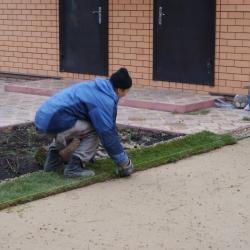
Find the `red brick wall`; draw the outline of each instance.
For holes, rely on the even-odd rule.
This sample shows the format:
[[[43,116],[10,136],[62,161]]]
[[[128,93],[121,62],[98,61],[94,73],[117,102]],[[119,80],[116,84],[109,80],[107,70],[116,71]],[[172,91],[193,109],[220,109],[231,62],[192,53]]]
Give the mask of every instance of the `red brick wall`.
[[[110,74],[121,66],[126,66],[132,74],[135,84],[142,86],[162,88],[191,89],[196,91],[207,92],[247,93],[242,87],[245,82],[249,82],[250,64],[250,0],[217,0],[216,27],[216,50],[215,73],[215,86],[211,87],[199,85],[157,81],[152,81],[153,25],[153,0],[109,0],[109,68]],[[7,72],[43,75],[48,76],[58,76],[70,78],[76,78],[87,79],[95,77],[93,76],[59,72],[59,65],[58,0],[0,0],[0,71]]]

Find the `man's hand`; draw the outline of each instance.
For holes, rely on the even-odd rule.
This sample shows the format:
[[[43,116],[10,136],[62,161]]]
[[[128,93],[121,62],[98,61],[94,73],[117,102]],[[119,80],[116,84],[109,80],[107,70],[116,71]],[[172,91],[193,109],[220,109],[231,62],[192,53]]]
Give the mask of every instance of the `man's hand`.
[[[127,163],[120,165],[117,166],[116,170],[116,174],[120,176],[121,177],[125,177],[129,176],[133,173],[134,169],[134,167],[130,159]]]

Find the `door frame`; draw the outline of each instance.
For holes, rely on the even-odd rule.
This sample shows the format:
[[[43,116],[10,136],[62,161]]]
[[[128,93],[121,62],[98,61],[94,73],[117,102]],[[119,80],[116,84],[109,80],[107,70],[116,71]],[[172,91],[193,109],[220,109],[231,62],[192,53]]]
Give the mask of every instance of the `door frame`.
[[[63,49],[65,45],[63,39],[64,28],[65,26],[64,13],[63,2],[68,0],[59,0],[59,71],[62,72],[72,73],[85,74],[93,75],[108,76],[109,68],[109,2],[108,0],[104,1],[106,11],[102,12],[103,20],[107,21],[103,24],[103,28],[101,30],[101,34],[102,38],[101,45],[104,61],[104,67],[102,71],[103,72],[98,73],[88,72],[83,70],[83,72],[80,72],[76,70],[70,70],[64,69],[63,64],[62,66]],[[103,1],[99,0],[100,4]]]
[[[154,0],[153,3],[153,80],[160,81],[169,81],[170,83],[170,80],[166,80],[162,79],[157,75],[158,57],[158,53],[159,49],[157,41],[158,41],[158,4],[160,0]],[[216,56],[215,52],[216,46],[216,0],[212,0],[215,2],[215,6],[211,20],[212,20],[211,26],[213,35],[210,42],[212,47],[212,51],[211,55],[212,59],[211,58],[212,63],[211,68],[211,82],[199,82],[199,83],[186,80],[185,83],[199,85],[205,85],[214,86],[215,74],[215,62]],[[211,0],[206,0],[209,1]]]

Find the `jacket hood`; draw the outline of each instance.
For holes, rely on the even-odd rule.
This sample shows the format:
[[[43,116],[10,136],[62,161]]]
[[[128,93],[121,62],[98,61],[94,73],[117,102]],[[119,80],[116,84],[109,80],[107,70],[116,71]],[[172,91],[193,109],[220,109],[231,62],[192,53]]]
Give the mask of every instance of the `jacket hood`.
[[[116,103],[118,102],[118,98],[117,94],[116,94],[112,84],[109,79],[96,78],[95,80],[96,88],[98,88],[98,90],[104,93],[109,96],[113,99],[114,99]]]

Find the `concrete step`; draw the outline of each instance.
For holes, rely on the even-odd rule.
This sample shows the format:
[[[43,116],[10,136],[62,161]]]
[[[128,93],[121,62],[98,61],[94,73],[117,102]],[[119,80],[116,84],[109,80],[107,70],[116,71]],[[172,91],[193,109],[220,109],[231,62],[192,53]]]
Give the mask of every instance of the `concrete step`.
[[[195,110],[208,108],[214,106],[214,101],[220,97],[202,94],[198,94],[190,91],[175,90],[163,89],[155,89],[141,88],[133,87],[126,97],[122,98],[119,102],[119,105],[137,108],[170,112],[174,112],[181,113],[190,112]],[[47,96],[51,96],[57,92],[79,81],[72,80],[45,79],[42,80],[30,81],[18,83],[9,83],[4,86],[5,91],[10,92],[21,93],[26,94]]]

